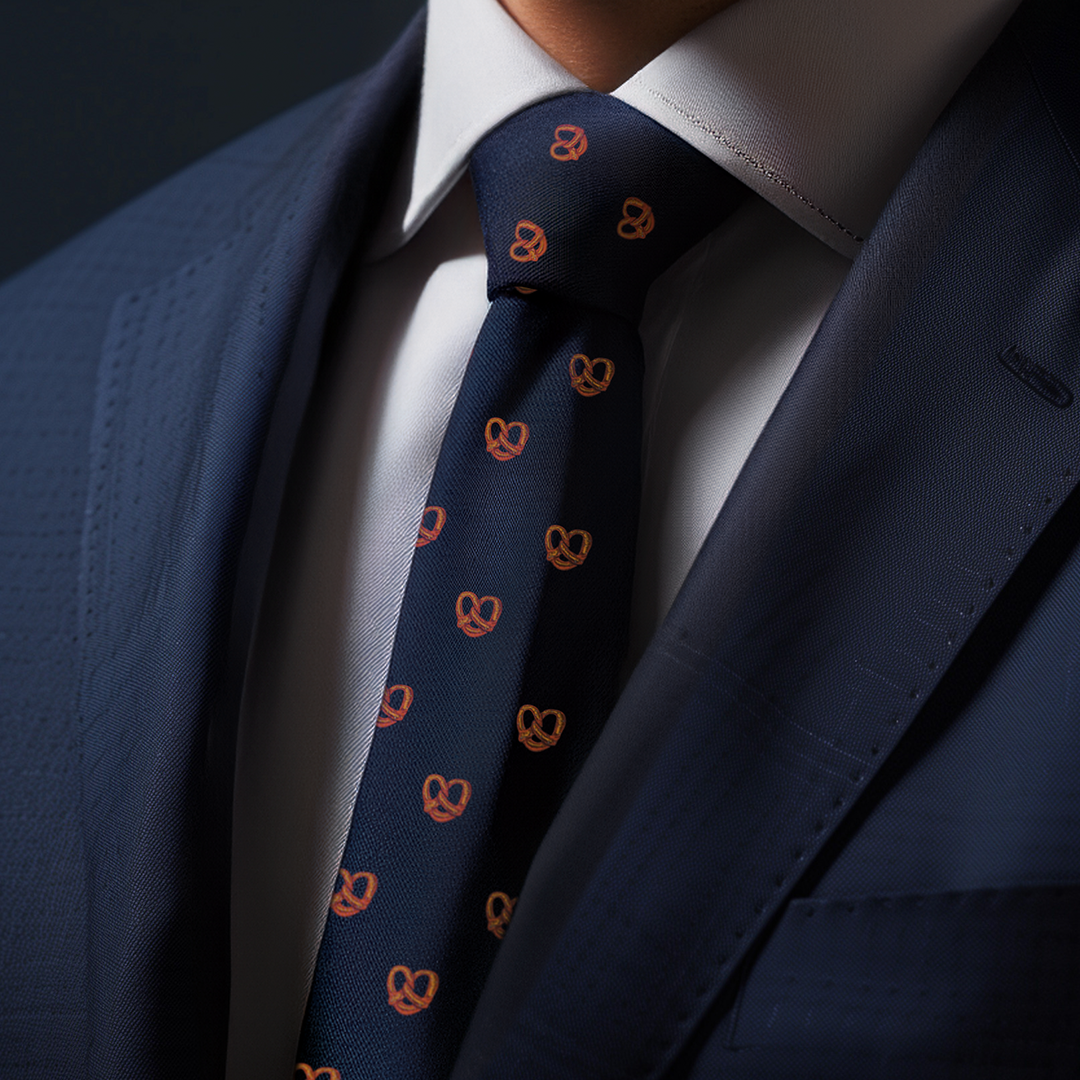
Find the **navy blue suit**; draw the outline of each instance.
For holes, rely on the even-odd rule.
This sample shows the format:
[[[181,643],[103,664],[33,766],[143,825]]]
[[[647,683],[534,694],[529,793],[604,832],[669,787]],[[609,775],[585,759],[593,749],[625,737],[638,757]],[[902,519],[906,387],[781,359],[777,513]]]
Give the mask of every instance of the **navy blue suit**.
[[[1080,1059],[1080,453],[1080,16],[1071,0],[1028,0],[948,108],[890,201],[735,486],[670,614],[641,662],[538,855],[458,1062],[455,1078],[1075,1077]],[[230,795],[240,683],[286,473],[338,284],[379,214],[418,90],[423,24],[415,24],[379,68],[282,116],[157,188],[0,287],[0,852],[0,1072],[5,1077],[220,1076],[227,1020]]]

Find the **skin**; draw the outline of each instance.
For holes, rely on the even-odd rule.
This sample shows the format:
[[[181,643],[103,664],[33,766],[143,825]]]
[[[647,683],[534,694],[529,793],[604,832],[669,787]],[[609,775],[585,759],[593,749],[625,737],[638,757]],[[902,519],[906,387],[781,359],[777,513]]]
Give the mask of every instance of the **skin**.
[[[534,41],[564,67],[595,91],[610,92],[665,49],[704,20],[732,4],[737,0],[499,0],[505,9]]]

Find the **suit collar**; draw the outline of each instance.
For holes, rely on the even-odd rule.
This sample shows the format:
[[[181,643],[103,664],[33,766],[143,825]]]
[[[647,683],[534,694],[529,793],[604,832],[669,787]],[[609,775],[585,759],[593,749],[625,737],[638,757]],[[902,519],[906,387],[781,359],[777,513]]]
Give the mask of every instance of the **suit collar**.
[[[916,717],[1034,540],[1076,483],[1080,413],[1033,388],[1046,375],[1072,389],[1080,378],[1080,331],[1074,311],[1055,302],[1061,235],[1077,231],[1075,153],[1063,144],[1012,36],[1006,35],[973,73],[897,189],[734,488],[679,598],[638,669],[536,859],[460,1058],[454,1078],[519,1074],[537,1077],[662,1075],[704,1017],[730,991],[732,974]],[[1067,76],[1035,67],[1042,89]]]

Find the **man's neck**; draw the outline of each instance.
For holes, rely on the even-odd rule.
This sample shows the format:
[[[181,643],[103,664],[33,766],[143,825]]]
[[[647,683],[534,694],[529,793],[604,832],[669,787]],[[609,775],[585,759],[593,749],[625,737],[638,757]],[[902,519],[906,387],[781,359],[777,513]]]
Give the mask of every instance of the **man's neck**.
[[[737,0],[499,0],[505,9],[534,41],[565,68],[595,91],[610,92],[694,27]]]

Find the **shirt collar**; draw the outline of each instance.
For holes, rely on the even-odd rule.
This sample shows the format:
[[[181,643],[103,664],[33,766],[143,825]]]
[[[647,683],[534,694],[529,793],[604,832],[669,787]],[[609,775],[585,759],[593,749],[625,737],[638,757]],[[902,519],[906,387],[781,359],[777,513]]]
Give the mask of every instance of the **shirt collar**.
[[[852,258],[940,112],[1018,5],[1017,0],[785,0],[739,0],[679,40],[613,92],[702,151],[814,235]],[[474,146],[504,119],[535,102],[586,87],[538,47],[495,0],[429,0],[424,76],[409,194],[399,226],[401,243],[411,236],[462,174]]]

